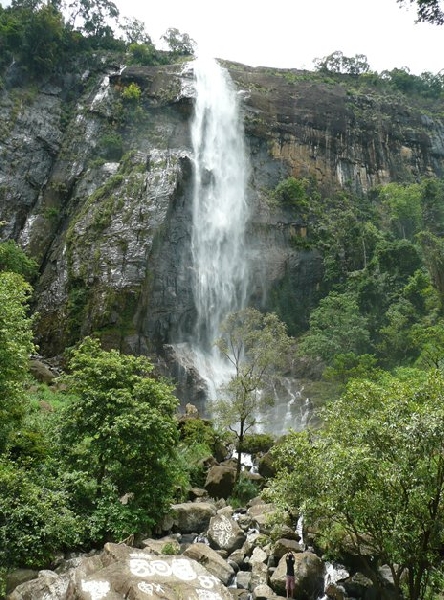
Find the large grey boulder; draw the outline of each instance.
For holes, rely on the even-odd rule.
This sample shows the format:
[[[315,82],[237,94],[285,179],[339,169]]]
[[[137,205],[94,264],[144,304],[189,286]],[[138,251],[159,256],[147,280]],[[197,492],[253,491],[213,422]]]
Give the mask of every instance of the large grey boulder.
[[[200,502],[198,503],[183,503],[172,505],[171,509],[173,517],[172,520],[172,527],[182,533],[200,533],[206,531],[209,525],[210,519],[216,515],[217,510],[213,503]]]
[[[207,569],[209,573],[221,580],[224,585],[228,585],[235,575],[234,569],[215,551],[205,544],[201,543],[194,543],[187,548],[183,553],[183,556],[185,556],[196,561]]]
[[[147,597],[170,600],[178,600],[184,598],[191,600],[196,600],[211,593],[220,600],[231,600],[230,593],[220,580],[205,569],[202,565],[191,559],[183,556],[157,556],[119,544],[106,544],[105,549],[109,564],[98,570],[88,575],[77,570],[73,578],[71,587],[68,591],[67,600],[90,600],[93,594],[96,598],[100,594],[107,600],[130,598],[134,600],[146,600]]]
[[[227,499],[232,493],[234,488],[236,476],[236,469],[227,465],[216,465],[209,469],[204,487],[210,496],[217,499],[222,498]]]
[[[11,593],[6,596],[7,600],[66,600],[69,581],[69,575],[58,575],[54,572],[50,571],[41,571],[35,579],[29,580],[17,586]]]
[[[211,518],[208,529],[208,537],[211,547],[217,550],[225,550],[229,554],[242,547],[246,538],[244,531],[239,526],[235,520],[225,514],[218,514]]]
[[[321,559],[316,555],[310,552],[304,552],[295,555],[295,562],[294,566],[295,572],[295,589],[294,596],[300,600],[316,600],[319,596],[323,594],[324,588],[325,565]],[[276,593],[285,595],[286,573],[286,566],[285,555],[280,560],[276,569],[270,578],[269,584]]]

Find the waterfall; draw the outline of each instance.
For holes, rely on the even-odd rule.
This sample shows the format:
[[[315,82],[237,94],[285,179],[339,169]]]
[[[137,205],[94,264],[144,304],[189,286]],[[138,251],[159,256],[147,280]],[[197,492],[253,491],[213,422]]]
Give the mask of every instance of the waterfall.
[[[241,118],[239,96],[227,72],[213,59],[198,59],[193,63],[195,87],[195,110],[191,131],[194,160],[194,177],[191,245],[194,277],[193,288],[197,317],[192,347],[196,357],[198,372],[207,381],[210,396],[214,396],[217,389],[228,377],[226,364],[213,345],[219,334],[220,324],[229,313],[245,307],[248,281],[247,266],[245,254],[245,225],[247,217],[245,194],[246,177],[243,122]]]

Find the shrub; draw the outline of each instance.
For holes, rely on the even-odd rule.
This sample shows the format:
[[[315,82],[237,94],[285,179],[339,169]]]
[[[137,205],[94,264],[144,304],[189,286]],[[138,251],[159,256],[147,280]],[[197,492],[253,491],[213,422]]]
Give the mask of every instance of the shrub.
[[[141,90],[139,86],[135,83],[131,83],[123,89],[121,93],[123,100],[129,102],[134,103],[138,103],[141,98]]]
[[[272,435],[263,433],[264,434],[259,433],[255,434],[249,434],[245,435],[242,445],[241,451],[248,454],[256,454],[262,452],[267,452],[274,444],[274,439]],[[239,450],[239,447],[236,449]]]
[[[248,501],[258,496],[260,490],[257,484],[251,480],[244,475],[242,473],[234,487],[232,496],[228,499],[228,503],[234,508],[238,507],[243,506],[248,503]]]

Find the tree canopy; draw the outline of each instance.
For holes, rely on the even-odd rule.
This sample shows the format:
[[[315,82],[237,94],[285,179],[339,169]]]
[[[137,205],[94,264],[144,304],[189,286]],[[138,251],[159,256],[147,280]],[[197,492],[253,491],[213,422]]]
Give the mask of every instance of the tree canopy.
[[[268,494],[281,511],[304,515],[305,521],[318,535],[322,545],[337,556],[351,549],[354,554],[373,557],[373,564],[366,564],[377,586],[377,567],[389,565],[399,598],[405,583],[408,600],[424,598],[428,579],[439,564],[442,544],[442,517],[444,509],[444,376],[437,370],[428,375],[415,371],[398,379],[386,376],[377,382],[358,380],[352,382],[341,399],[327,404],[321,413],[323,426],[315,432],[291,433],[282,445],[275,446],[279,474],[270,483]]]
[[[106,351],[102,349],[98,340],[86,337],[69,359],[69,373],[63,379],[74,399],[65,409],[61,419],[60,442],[67,465],[82,474],[80,481],[91,480],[94,492],[89,496],[94,508],[92,516],[102,536],[111,532],[114,536],[149,530],[169,507],[172,498],[177,470],[175,449],[178,441],[175,415],[177,400],[173,394],[173,387],[166,381],[152,376],[153,367],[147,358],[121,354],[117,350]],[[118,500],[125,495],[131,500],[124,505]]]
[[[222,337],[217,340],[216,344],[222,354],[232,366],[234,370],[232,377],[220,391],[220,396],[213,406],[215,416],[222,426],[230,429],[237,435],[239,451],[241,451],[245,433],[256,425],[260,413],[274,401],[268,393],[267,386],[288,364],[290,343],[285,324],[279,320],[275,313],[264,314],[254,308],[248,308],[229,314],[221,326]],[[240,470],[240,461],[238,461],[238,474]]]
[[[34,351],[32,321],[27,315],[28,305],[31,289],[20,274],[9,271],[0,271],[0,417],[0,455],[7,447],[12,433],[20,424],[25,411],[25,394],[23,384],[28,372],[29,355]]]
[[[410,0],[410,4],[416,4],[417,12],[418,22],[427,22],[439,25],[444,24],[444,14],[441,0]],[[407,0],[396,0],[402,5],[404,5],[409,1]]]

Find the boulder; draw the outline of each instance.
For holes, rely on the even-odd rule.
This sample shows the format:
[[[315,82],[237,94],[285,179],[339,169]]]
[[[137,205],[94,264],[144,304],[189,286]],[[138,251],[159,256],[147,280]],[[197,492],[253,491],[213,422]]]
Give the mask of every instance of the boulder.
[[[294,597],[300,600],[315,600],[324,592],[324,584],[325,566],[322,560],[316,555],[310,552],[304,552],[295,555],[295,588]],[[286,566],[285,555],[280,560],[276,569],[270,578],[269,584],[277,594],[285,595],[286,573]]]
[[[217,510],[214,504],[206,502],[201,502],[197,503],[184,503],[172,505],[173,521],[172,527],[182,533],[199,533],[204,531],[208,528],[211,518],[216,515]]]
[[[142,549],[151,554],[159,555],[168,554],[172,554],[176,555],[180,553],[180,546],[179,542],[177,538],[172,536],[167,536],[160,539],[153,539],[149,538],[142,541],[141,544]]]
[[[221,580],[224,585],[228,585],[235,575],[234,569],[216,552],[208,546],[202,543],[196,543],[191,545],[184,551],[183,556],[185,556],[196,561],[207,569],[209,573]]]
[[[246,538],[244,531],[242,530],[234,519],[224,514],[218,514],[211,518],[208,529],[208,537],[211,547],[217,550],[225,550],[229,554],[242,547]]]
[[[8,593],[15,589],[17,586],[30,580],[35,579],[38,575],[38,571],[30,569],[17,569],[6,574],[6,593]]]
[[[304,551],[304,549],[299,542],[291,539],[283,538],[279,538],[276,542],[274,546],[273,553],[276,558],[279,559],[290,551],[294,553],[299,553]]]
[[[29,580],[19,585],[7,596],[7,600],[66,600],[69,581],[69,575],[58,575],[54,572],[50,571],[41,571],[35,579]]]
[[[248,590],[250,589],[251,576],[251,572],[247,571],[239,571],[236,577],[236,584],[238,588]]]
[[[267,565],[262,562],[253,562],[251,566],[252,567],[251,571],[250,590],[252,590],[259,586],[267,584],[268,580],[268,570]]]
[[[179,600],[179,598],[196,599],[209,596],[223,600],[232,600],[230,593],[221,581],[197,562],[185,556],[157,556],[120,544],[106,544],[102,568],[88,574],[82,569],[75,569],[66,598],[80,600],[91,600],[91,598],[106,598],[106,600],[121,600],[126,597],[135,600],[144,600],[148,597],[156,599]]]
[[[272,589],[266,584],[261,584],[253,589],[252,594],[252,600],[268,600],[276,598],[276,596]]]
[[[252,506],[247,509],[247,514],[252,520],[252,524],[257,527],[259,531],[264,532],[268,532],[271,530],[271,526],[269,522],[269,518],[271,517],[274,512],[275,508],[273,504],[263,503],[256,503]]]
[[[206,481],[204,486],[208,493],[213,498],[228,498],[232,493],[234,488],[236,476],[236,469],[230,466],[220,465],[210,466],[207,476]]]

